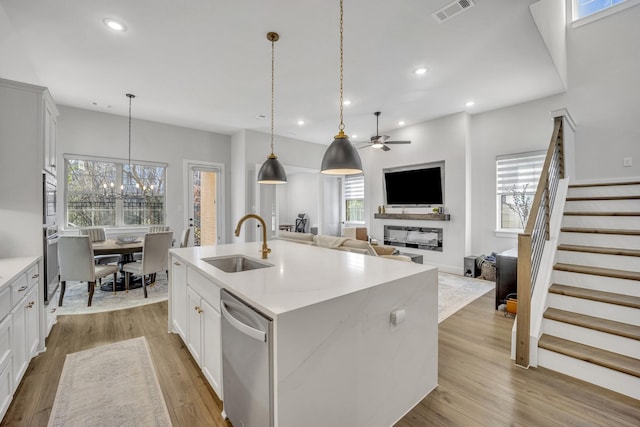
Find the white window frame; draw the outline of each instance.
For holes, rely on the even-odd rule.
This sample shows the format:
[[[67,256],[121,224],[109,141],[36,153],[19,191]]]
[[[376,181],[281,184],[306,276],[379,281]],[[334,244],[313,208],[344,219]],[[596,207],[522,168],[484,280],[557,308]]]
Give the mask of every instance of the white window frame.
[[[507,233],[511,234],[516,233],[521,233],[524,228],[502,228],[502,197],[514,184],[518,187],[528,184],[527,189],[527,194],[535,195],[541,171],[545,161],[546,153],[544,149],[535,151],[496,156],[496,233]]]
[[[113,186],[118,189],[122,183],[123,167],[129,163],[129,159],[110,158],[104,157],[80,155],[66,153],[63,155],[64,161],[64,220],[65,228],[77,228],[68,225],[68,190],[67,177],[69,172],[67,160],[93,161],[95,162],[116,163],[116,179]],[[132,158],[131,164],[135,166],[143,166],[160,167],[164,168],[164,182],[165,188],[163,209],[162,216],[164,220],[163,223],[166,223],[167,201],[167,163],[154,162],[134,160]],[[115,224],[110,224],[104,225],[105,227],[126,228],[137,228],[146,224],[124,224],[124,207],[122,199],[117,199],[115,209]],[[76,226],[79,228],[85,227],[83,226]]]
[[[571,25],[573,29],[598,20],[616,13],[636,5],[640,4],[640,0],[624,0],[623,2],[610,6],[608,6],[594,13],[582,17],[578,17],[578,0],[573,0],[571,4],[572,6],[572,20]]]
[[[364,214],[365,198],[365,185],[364,174],[359,174],[355,175],[345,175],[343,179],[342,204],[343,215],[345,226],[356,226],[365,224]],[[347,209],[346,205],[348,200],[362,200],[363,210],[363,217],[362,221],[358,221],[348,220]]]

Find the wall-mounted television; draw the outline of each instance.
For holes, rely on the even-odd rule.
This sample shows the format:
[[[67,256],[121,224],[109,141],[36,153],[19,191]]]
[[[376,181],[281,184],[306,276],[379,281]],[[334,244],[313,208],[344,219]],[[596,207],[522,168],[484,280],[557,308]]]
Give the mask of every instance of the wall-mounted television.
[[[426,165],[419,165],[388,169],[383,169],[384,179],[385,204],[393,206],[423,206],[442,205],[444,202],[443,192],[444,174],[444,162],[439,162]]]

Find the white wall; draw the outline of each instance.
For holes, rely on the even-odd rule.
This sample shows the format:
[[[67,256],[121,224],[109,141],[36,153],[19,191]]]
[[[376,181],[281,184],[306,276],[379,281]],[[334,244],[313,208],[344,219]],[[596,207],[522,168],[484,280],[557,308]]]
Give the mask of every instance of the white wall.
[[[301,173],[288,176],[288,181],[286,185],[286,196],[285,209],[280,208],[279,212],[280,216],[280,223],[287,224],[295,224],[298,213],[306,213],[308,218],[307,222],[308,226],[307,231],[312,227],[319,226],[320,206],[320,196],[319,191],[321,178],[320,173]]]
[[[229,165],[231,160],[231,140],[229,136],[168,125],[134,118],[132,122],[132,138],[131,159],[167,163],[167,183],[166,222],[178,237],[184,226],[184,207],[183,196],[187,186],[184,182],[183,159],[196,159]],[[65,153],[126,159],[128,155],[128,117],[120,116],[63,106],[59,106],[60,114],[58,121],[58,183],[59,197],[64,197],[64,162],[63,157]],[[231,167],[226,167],[224,204],[226,218],[230,217],[231,208],[229,171]],[[59,208],[58,221],[61,225],[67,222],[63,220],[64,210]],[[225,232],[228,240],[232,233],[228,223]]]
[[[412,144],[391,146],[391,150],[386,152],[371,148],[360,150],[365,171],[365,219],[369,228],[369,233],[374,239],[383,240],[383,225],[395,225],[443,228],[443,252],[423,251],[411,248],[406,251],[423,254],[425,264],[438,265],[442,270],[462,274],[463,259],[467,252],[466,243],[466,178],[467,170],[465,146],[467,139],[468,118],[466,114],[461,113],[407,127],[390,133],[391,139],[412,140]],[[444,196],[445,212],[451,215],[451,221],[380,220],[374,218],[374,211],[377,212],[377,206],[384,204],[383,185],[383,175],[382,170],[386,168],[434,162],[445,161]],[[413,208],[412,212],[429,212],[425,207],[420,210]],[[389,214],[394,210],[388,209]]]

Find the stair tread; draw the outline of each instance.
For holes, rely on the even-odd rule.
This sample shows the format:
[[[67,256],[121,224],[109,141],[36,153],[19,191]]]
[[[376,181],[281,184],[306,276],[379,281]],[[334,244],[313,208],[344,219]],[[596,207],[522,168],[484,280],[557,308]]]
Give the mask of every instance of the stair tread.
[[[572,312],[550,307],[545,310],[544,318],[574,325],[603,332],[619,336],[636,340],[640,340],[640,326],[619,322]]]
[[[605,268],[572,264],[556,263],[553,268],[556,270],[588,274],[617,278],[635,280],[640,280],[640,272],[612,269]]]
[[[604,350],[557,337],[543,334],[538,342],[538,347],[559,353],[571,357],[598,365],[640,378],[640,360]]]
[[[613,186],[636,185],[640,185],[640,181],[626,181],[622,182],[618,182],[600,183],[592,183],[576,184],[572,184],[567,187],[571,188],[581,188],[594,187]]]
[[[597,201],[618,200],[633,200],[640,199],[640,195],[608,195],[606,196],[577,196],[567,197],[565,201]]]
[[[608,212],[592,211],[569,211],[564,213],[564,215],[571,216],[640,216],[640,212],[630,212],[612,211]]]
[[[562,295],[585,299],[628,307],[640,309],[640,297],[608,292],[565,285],[555,283],[549,288],[549,292]]]
[[[580,245],[564,244],[558,245],[558,250],[593,253],[601,254],[614,255],[633,256],[640,257],[640,250],[620,248],[601,247]]]
[[[640,236],[640,230],[620,229],[609,229],[593,228],[571,227],[562,227],[561,232],[589,233],[602,234],[628,235]]]

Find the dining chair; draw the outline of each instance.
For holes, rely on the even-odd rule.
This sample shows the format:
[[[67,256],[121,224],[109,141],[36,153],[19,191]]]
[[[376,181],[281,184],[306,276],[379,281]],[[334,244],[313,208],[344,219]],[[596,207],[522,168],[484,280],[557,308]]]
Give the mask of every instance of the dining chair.
[[[189,238],[191,229],[189,228],[185,228],[182,233],[180,242],[180,246],[181,248],[188,247]]]
[[[168,269],[168,252],[172,242],[173,232],[169,231],[157,233],[147,233],[144,237],[142,257],[141,261],[124,264],[122,268],[125,274],[125,288],[128,293],[131,275],[133,274],[142,276],[142,282],[144,290],[144,298],[148,297],[147,291],[146,276],[150,275],[151,286],[155,283],[155,279],[156,273],[162,271],[166,272]]]
[[[91,242],[102,242],[106,240],[106,233],[104,228],[100,227],[89,227],[79,229],[80,235],[85,235],[89,236]],[[96,264],[107,264],[119,261],[119,256],[109,255],[94,255],[94,260]]]
[[[59,306],[62,306],[67,281],[74,281],[87,282],[89,289],[88,302],[87,306],[91,306],[95,288],[96,280],[111,274],[114,276],[114,284],[117,277],[118,267],[114,265],[95,265],[93,258],[93,251],[89,235],[83,235],[81,236],[61,236],[58,241],[58,256],[61,288],[59,299]]]

